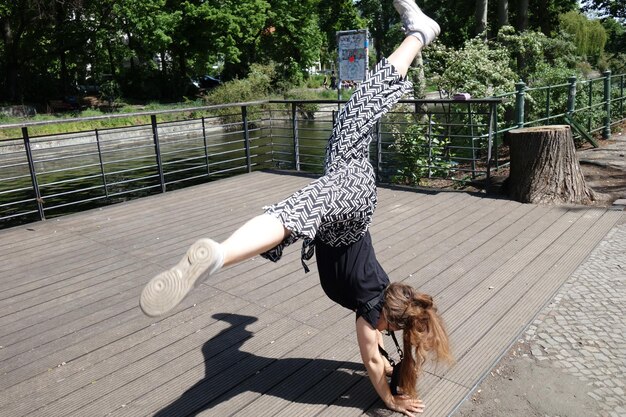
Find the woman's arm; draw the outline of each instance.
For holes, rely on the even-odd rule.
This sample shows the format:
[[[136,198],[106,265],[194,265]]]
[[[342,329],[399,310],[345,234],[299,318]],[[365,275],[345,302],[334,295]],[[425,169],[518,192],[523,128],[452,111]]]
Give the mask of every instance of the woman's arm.
[[[371,326],[365,319],[359,317],[356,322],[357,339],[362,359],[374,388],[387,407],[392,410],[403,413],[408,416],[412,416],[414,412],[420,413],[423,412],[424,406],[421,400],[411,398],[403,395],[393,396],[385,375],[385,365],[383,359],[378,350],[378,331]]]

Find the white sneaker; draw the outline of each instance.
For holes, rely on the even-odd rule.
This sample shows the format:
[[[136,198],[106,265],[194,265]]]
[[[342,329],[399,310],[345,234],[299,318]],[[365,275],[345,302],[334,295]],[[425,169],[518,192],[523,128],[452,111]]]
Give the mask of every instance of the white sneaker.
[[[402,21],[405,34],[415,36],[421,41],[424,47],[431,43],[441,32],[440,26],[432,19],[423,13],[421,9],[417,5],[414,0],[393,0],[394,7],[400,15]]]
[[[142,310],[145,314],[152,317],[159,316],[168,312],[179,304],[194,286],[201,275],[208,270],[209,275],[220,269],[223,265],[224,255],[221,245],[210,239],[200,239],[193,244],[179,263],[171,269],[156,276],[145,286],[141,294],[139,303]]]

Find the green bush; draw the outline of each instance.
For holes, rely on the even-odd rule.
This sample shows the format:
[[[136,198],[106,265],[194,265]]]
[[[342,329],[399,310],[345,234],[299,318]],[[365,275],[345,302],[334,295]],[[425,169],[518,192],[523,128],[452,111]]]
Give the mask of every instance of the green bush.
[[[205,98],[206,103],[212,105],[236,103],[247,102],[266,99],[271,95],[271,91],[272,83],[276,73],[275,65],[267,65],[253,64],[247,78],[229,81],[212,90]],[[241,116],[238,109],[234,111],[232,107],[215,110],[215,114],[221,118],[223,124],[228,124],[235,123],[241,120]],[[248,115],[250,119],[256,119],[260,118],[260,109],[257,107],[249,108]]]
[[[420,185],[423,178],[432,177],[447,177],[452,164],[449,159],[449,151],[450,139],[431,128],[430,139],[427,131],[428,126],[416,123],[413,115],[404,113],[396,122],[401,121],[408,124],[393,124],[391,130],[394,137],[394,141],[390,148],[395,150],[399,168],[392,177],[392,182],[407,185]]]
[[[306,82],[306,84],[307,88],[315,89],[320,88],[323,86],[324,77],[326,77],[322,74],[316,74],[309,76]]]
[[[292,90],[284,94],[284,100],[301,100],[305,101],[314,100],[318,100],[319,98],[317,93],[313,91],[303,90]],[[319,105],[314,103],[309,103],[305,104],[300,104],[298,107],[299,114],[306,119],[314,119],[316,113],[319,109]]]
[[[465,92],[476,98],[487,97],[513,91],[517,76],[511,69],[509,65],[509,52],[503,47],[499,45],[486,43],[478,38],[466,42],[462,49],[456,50],[437,44],[424,53],[426,77],[436,84],[440,90],[444,90],[451,94],[459,92]]]
[[[265,98],[269,95],[275,74],[275,68],[271,65],[265,65],[253,64],[247,78],[243,79],[236,79],[225,83],[212,90],[204,99],[209,104],[222,104],[252,101]]]
[[[626,53],[619,53],[611,56],[608,61],[608,65],[613,74],[622,74],[626,73]]]

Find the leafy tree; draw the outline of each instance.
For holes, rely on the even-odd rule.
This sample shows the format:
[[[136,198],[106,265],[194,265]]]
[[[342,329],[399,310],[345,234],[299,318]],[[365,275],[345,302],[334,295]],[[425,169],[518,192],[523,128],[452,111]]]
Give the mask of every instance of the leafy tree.
[[[362,18],[353,0],[319,0],[318,9],[320,29],[326,36],[326,47],[330,50],[336,50],[337,45],[336,40],[336,32],[338,31],[362,29],[366,28],[366,20]]]
[[[586,57],[594,62],[599,58],[603,51],[607,40],[607,35],[605,30],[599,20],[590,20],[585,16],[578,12],[569,12],[561,16],[561,28],[566,32],[572,35],[579,54]]]
[[[467,40],[474,37],[476,28],[474,14],[468,11],[475,10],[475,4],[476,0],[425,0],[419,4],[425,12],[439,23],[442,29],[442,33],[439,37],[439,42],[451,47],[462,48]]]
[[[626,0],[587,0],[583,2],[584,6],[583,5],[584,10],[590,12],[594,12],[600,15],[607,17],[612,17],[618,19],[626,19]]]
[[[400,25],[398,15],[394,8],[391,0],[359,0],[357,5],[363,17],[367,20],[367,24],[373,41],[373,48],[375,52],[377,62],[381,60],[382,58],[391,54],[394,48],[401,40],[403,36]]]
[[[322,43],[322,34],[319,28],[316,10],[317,1],[309,0],[302,0],[296,3],[285,0],[270,0],[271,6],[265,24],[265,29],[262,33],[260,47],[266,58],[277,63],[280,76],[289,83],[296,84],[302,81],[302,77],[308,67],[319,60]]]
[[[46,2],[42,0],[19,0],[15,1],[3,1],[0,7],[0,25],[2,32],[3,51],[2,66],[4,77],[4,98],[13,101],[20,100],[24,97],[27,86],[32,86],[27,69],[41,71],[40,80],[45,80],[45,85],[59,85],[52,81],[54,71],[58,76],[59,70],[66,73],[67,69],[66,64],[38,68],[37,62],[52,56],[64,58],[67,50],[70,46],[69,42],[64,44],[63,34],[59,30],[55,30],[54,23],[63,19],[62,5],[55,2]],[[67,9],[74,4],[68,1]],[[66,83],[65,76],[61,75],[61,79]]]
[[[530,26],[534,29],[540,30],[547,36],[551,36],[558,32],[559,24],[559,17],[563,14],[572,11],[579,11],[578,0],[530,0],[531,11],[530,20]]]
[[[172,36],[173,40],[171,48],[174,59],[173,66],[182,75],[187,75],[189,71],[188,64],[196,68],[206,66],[210,57],[223,59],[225,72],[230,78],[246,74],[254,59],[270,6],[269,2],[264,0],[192,0],[178,1],[168,0],[168,7],[171,13],[179,13],[181,18]]]
[[[626,23],[621,23],[613,18],[607,18],[603,20],[602,24],[606,31],[608,39],[605,46],[606,58],[606,65],[612,70],[614,74],[620,74],[626,72]]]

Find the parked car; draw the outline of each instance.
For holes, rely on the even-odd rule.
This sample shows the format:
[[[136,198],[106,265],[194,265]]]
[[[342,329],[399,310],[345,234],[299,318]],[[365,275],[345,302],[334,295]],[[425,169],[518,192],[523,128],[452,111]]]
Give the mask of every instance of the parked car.
[[[204,75],[192,80],[192,83],[199,89],[209,90],[218,86],[222,84],[221,80],[217,78],[213,77],[209,75]]]

